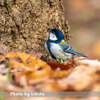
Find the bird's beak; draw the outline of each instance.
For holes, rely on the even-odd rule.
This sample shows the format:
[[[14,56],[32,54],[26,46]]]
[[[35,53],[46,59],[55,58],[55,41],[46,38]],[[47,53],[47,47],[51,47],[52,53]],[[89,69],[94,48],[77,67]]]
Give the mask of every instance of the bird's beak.
[[[48,27],[48,31],[51,32],[53,30],[49,28]]]

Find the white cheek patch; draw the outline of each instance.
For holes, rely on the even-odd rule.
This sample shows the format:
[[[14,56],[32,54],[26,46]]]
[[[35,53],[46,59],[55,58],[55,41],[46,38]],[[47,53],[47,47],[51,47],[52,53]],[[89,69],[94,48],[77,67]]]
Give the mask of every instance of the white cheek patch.
[[[56,35],[51,32],[50,33],[49,39],[52,40],[58,40],[56,36]]]

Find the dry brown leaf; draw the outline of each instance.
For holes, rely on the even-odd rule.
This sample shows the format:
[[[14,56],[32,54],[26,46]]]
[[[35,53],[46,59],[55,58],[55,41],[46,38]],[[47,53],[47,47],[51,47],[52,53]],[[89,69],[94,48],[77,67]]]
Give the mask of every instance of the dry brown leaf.
[[[51,62],[47,62],[47,63],[40,60],[36,58],[31,56],[31,55],[19,52],[11,52],[5,55],[5,57],[9,59],[10,60],[8,60],[11,67],[16,70],[17,69],[23,69],[23,71],[19,72],[15,72],[10,73],[13,75],[13,82],[16,82],[13,84],[16,84],[24,89],[27,87],[31,87],[30,91],[32,89],[35,91],[71,91],[98,91],[99,87],[100,67],[100,63],[99,61],[84,59],[76,59],[74,60],[76,64],[74,65],[75,67],[71,64],[64,65],[64,64],[55,63]]]
[[[51,66],[52,70],[57,70],[55,69],[60,68],[60,70],[67,70],[73,68],[71,65],[66,65],[58,63],[48,62],[46,63]]]
[[[13,77],[14,76],[17,83],[19,83],[20,86],[20,82],[16,80],[19,80],[24,74],[27,81],[29,81],[31,79],[44,77],[49,75],[53,72],[52,71],[49,65],[42,61],[36,58],[31,56],[28,54],[17,52],[11,52],[5,55],[8,59],[9,58],[10,67],[11,65],[13,69],[19,69],[20,68],[25,70],[21,72],[19,72],[13,73]]]
[[[19,52],[11,52],[5,55],[7,58],[13,58],[18,57],[22,60],[22,64],[24,64],[24,65],[29,67],[35,70],[41,69],[39,68],[45,69],[45,68],[50,70],[51,69],[49,65],[47,64],[45,63],[47,62],[44,62],[34,57],[32,57],[28,54],[23,53]]]
[[[68,76],[69,74],[69,72],[65,70],[60,70],[62,71],[54,72],[51,77],[54,78],[63,78]]]

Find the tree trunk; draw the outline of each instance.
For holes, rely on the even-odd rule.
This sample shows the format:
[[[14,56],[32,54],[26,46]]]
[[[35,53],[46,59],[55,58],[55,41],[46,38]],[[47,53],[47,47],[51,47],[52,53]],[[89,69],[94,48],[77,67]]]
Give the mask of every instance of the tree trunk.
[[[27,52],[40,52],[44,55],[43,59],[46,60],[48,60],[44,58],[47,58],[47,54],[45,50],[44,43],[48,38],[49,33],[47,31],[48,28],[58,28],[63,31],[63,32],[68,40],[68,34],[65,33],[68,33],[68,24],[65,20],[64,16],[63,1],[64,0],[0,0],[0,44],[2,44],[8,47],[16,49]]]

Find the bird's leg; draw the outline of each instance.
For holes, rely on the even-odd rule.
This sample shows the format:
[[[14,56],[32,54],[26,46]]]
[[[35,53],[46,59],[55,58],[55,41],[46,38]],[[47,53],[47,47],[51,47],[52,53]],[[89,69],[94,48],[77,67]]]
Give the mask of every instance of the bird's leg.
[[[59,62],[59,61],[56,57],[56,61]]]
[[[62,59],[58,60],[60,59],[56,59],[58,63],[59,61],[60,64],[64,64],[64,61]]]
[[[63,64],[64,64],[64,61],[61,59],[60,63]]]

